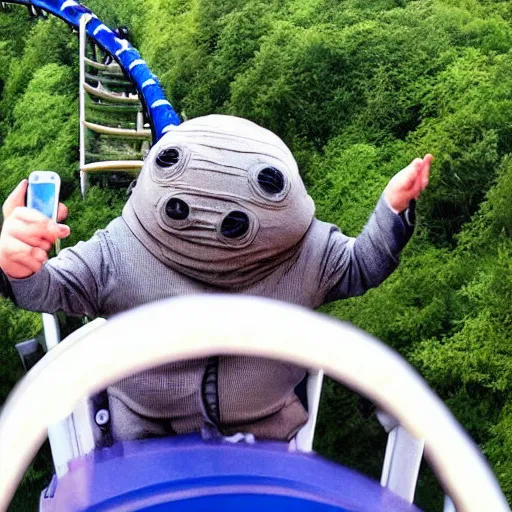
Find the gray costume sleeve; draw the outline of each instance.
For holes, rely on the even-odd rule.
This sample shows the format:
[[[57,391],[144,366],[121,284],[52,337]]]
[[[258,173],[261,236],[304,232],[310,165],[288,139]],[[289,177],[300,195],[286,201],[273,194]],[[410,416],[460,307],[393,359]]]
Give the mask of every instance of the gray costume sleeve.
[[[414,230],[413,223],[415,205],[413,201],[408,210],[401,215],[394,213],[382,195],[367,224],[357,238],[347,237],[334,227],[331,231],[322,270],[322,281],[321,286],[325,293],[323,303],[363,294],[367,290],[380,284],[395,270],[399,262],[399,254],[410,238]]]
[[[13,294],[11,285],[9,279],[5,273],[0,269],[0,295],[6,298],[11,299],[15,304],[15,298]]]
[[[111,250],[105,239],[105,232],[97,232],[88,242],[81,242],[72,248],[63,249],[57,257],[53,258],[46,263],[40,271],[25,279],[10,279],[14,300],[19,307],[27,310],[51,313],[62,311],[72,315],[84,315],[95,317],[101,314],[103,298],[108,294],[111,288],[114,274]]]

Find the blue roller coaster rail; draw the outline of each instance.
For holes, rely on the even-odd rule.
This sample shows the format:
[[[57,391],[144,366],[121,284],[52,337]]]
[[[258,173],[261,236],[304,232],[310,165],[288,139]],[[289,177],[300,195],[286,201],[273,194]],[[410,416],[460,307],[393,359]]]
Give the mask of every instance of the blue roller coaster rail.
[[[152,129],[153,143],[159,140],[169,127],[180,124],[180,119],[167,99],[156,76],[150,70],[138,52],[128,40],[117,37],[116,33],[102,22],[90,9],[74,0],[13,0],[5,3],[9,3],[22,5],[53,14],[78,30],[82,16],[90,17],[86,26],[87,34],[97,45],[113,56],[113,57],[133,82],[139,93],[146,108]]]

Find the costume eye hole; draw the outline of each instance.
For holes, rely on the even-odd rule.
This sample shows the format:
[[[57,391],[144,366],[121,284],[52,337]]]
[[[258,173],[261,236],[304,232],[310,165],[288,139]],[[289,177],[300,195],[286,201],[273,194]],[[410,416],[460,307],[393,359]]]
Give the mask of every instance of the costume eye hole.
[[[178,163],[180,158],[180,154],[178,150],[174,148],[168,148],[159,153],[156,159],[156,162],[158,166],[165,168],[171,167]]]
[[[283,173],[277,169],[272,167],[268,167],[261,170],[258,174],[257,179],[258,183],[264,191],[270,194],[274,195],[278,194],[284,190],[285,184],[285,179]]]
[[[220,230],[223,236],[232,239],[241,237],[248,231],[249,227],[249,220],[248,216],[244,212],[238,211],[232,211],[225,217],[221,225],[221,229]]]
[[[180,199],[176,198],[171,198],[166,205],[165,211],[168,217],[174,220],[183,220],[187,218],[189,214],[189,208],[188,204],[184,201]]]

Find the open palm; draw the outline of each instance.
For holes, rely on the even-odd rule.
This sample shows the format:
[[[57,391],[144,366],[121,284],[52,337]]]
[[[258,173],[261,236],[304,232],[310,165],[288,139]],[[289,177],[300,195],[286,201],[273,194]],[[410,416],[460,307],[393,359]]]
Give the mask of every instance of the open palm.
[[[390,181],[384,190],[384,194],[390,205],[395,211],[400,212],[406,209],[412,199],[417,199],[428,183],[430,172],[430,167],[434,158],[431,154],[427,154],[423,159],[417,158],[413,160],[410,164],[395,175]]]

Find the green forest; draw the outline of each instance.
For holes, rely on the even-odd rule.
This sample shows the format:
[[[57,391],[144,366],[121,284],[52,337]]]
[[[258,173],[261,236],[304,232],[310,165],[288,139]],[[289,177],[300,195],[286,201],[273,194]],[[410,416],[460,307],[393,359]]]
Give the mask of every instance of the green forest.
[[[401,353],[422,374],[472,436],[490,462],[507,497],[512,502],[512,232],[512,180],[512,2],[503,0],[120,0],[88,0],[87,5],[109,26],[128,25],[135,45],[160,81],[176,111],[188,119],[215,112],[245,117],[277,133],[293,151],[309,191],[317,205],[317,218],[337,224],[346,235],[358,235],[389,179],[413,159],[431,152],[435,157],[429,186],[418,202],[416,233],[402,254],[400,267],[384,284],[361,297],[334,303],[322,311],[361,327]],[[120,213],[126,192],[93,186],[84,201],[80,197],[78,173],[78,39],[60,19],[30,19],[25,8],[14,6],[0,13],[0,201],[24,178],[35,169],[56,170],[62,178],[62,198],[68,206],[72,234],[63,247],[86,239]],[[321,454],[378,477],[385,447],[385,434],[374,415],[362,415],[358,396],[329,380],[324,388],[315,448]],[[41,330],[40,315],[17,310],[7,299],[0,300],[0,405],[23,373],[14,344],[34,336]],[[29,471],[12,510],[35,510],[39,492],[48,482],[50,459],[46,448]],[[427,511],[442,510],[442,492],[427,467],[423,469],[416,502]]]

